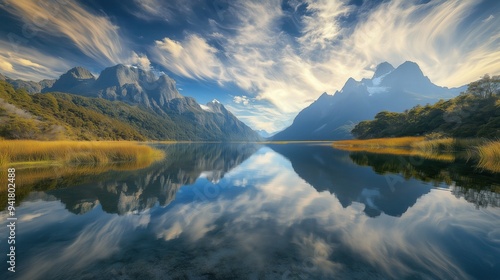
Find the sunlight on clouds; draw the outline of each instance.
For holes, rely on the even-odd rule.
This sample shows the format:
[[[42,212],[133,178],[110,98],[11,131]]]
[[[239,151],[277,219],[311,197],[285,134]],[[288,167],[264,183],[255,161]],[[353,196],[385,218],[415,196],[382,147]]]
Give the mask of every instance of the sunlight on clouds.
[[[17,51],[5,52],[0,53],[0,69],[3,74],[11,78],[29,80],[39,81],[43,79],[48,79],[53,78],[72,67],[70,63],[60,58],[44,54],[28,46],[18,45],[16,47]],[[12,49],[11,42],[0,40],[0,50],[7,50]]]
[[[119,28],[110,21],[107,17],[93,14],[84,8],[76,2],[48,1],[38,1],[32,0],[22,1],[6,0],[7,4],[4,8],[9,12],[21,18],[33,32],[33,36],[37,36],[38,31],[53,36],[61,36],[70,39],[78,48],[83,53],[103,66],[110,66],[111,64],[126,63],[132,63],[137,60],[137,55],[126,47],[126,43],[123,41],[118,32]],[[138,65],[144,65],[144,57],[142,57]]]
[[[313,49],[318,46],[323,49],[336,40],[342,33],[342,27],[338,19],[342,16],[346,15],[351,11],[351,7],[344,5],[345,1],[333,0],[324,0],[316,1],[306,1],[307,8],[312,15],[305,15],[302,20],[304,24],[304,27],[302,31],[304,35],[298,39],[300,43],[308,48]]]
[[[418,4],[414,2],[396,0],[382,4],[376,9],[368,12],[366,19],[360,22],[352,34],[343,41],[341,50],[331,50],[336,55],[340,57],[347,56],[347,52],[355,54],[354,59],[360,62],[378,63],[384,60],[396,65],[408,60],[417,62],[428,77],[438,85],[454,87],[461,86],[479,78],[486,73],[496,73],[500,67],[500,52],[498,48],[498,43],[500,30],[500,20],[488,16],[484,22],[469,24],[465,20],[480,1],[434,1],[424,4]]]
[[[367,3],[357,9],[343,1],[310,0],[296,4],[294,15],[284,13],[281,1],[237,1],[230,3],[229,11],[236,21],[210,23],[213,29],[210,34],[225,34],[211,37],[221,46],[218,51],[197,35],[190,35],[182,42],[175,42],[167,38],[157,44],[156,50],[163,66],[182,76],[202,79],[217,77],[219,82],[231,81],[247,92],[248,98],[268,102],[269,115],[258,116],[237,98],[233,107],[238,117],[250,122],[253,128],[275,131],[288,126],[296,114],[325,92],[332,93],[340,89],[350,76],[358,80],[373,76],[374,66],[384,61],[397,65],[409,60],[417,62],[425,74],[436,84],[450,87],[461,86],[475,80],[486,73],[497,74],[500,68],[500,51],[497,46],[500,39],[500,19],[489,12],[483,19],[470,23],[469,16],[480,1],[431,1],[423,4],[418,1],[393,0],[379,4]],[[286,17],[298,17],[300,35],[294,37],[283,31],[282,22]],[[190,58],[202,53],[210,67],[195,64]],[[346,16],[357,17],[357,23],[348,27],[343,20]],[[296,8],[303,4],[307,13],[298,13]],[[273,121],[281,119],[282,124],[268,124],[267,120]],[[191,42],[193,36],[199,40],[199,45]],[[217,59],[215,53],[222,55],[224,60]],[[189,51],[182,49],[189,46]]]
[[[233,98],[233,102],[239,104],[248,105],[250,101],[248,97],[243,95],[244,96],[234,96]]]
[[[224,74],[223,65],[216,55],[217,49],[211,46],[202,37],[195,35],[189,35],[181,42],[166,38],[160,41],[155,41],[155,47],[150,50],[155,61],[176,74],[195,79],[214,79],[218,81],[226,81]]]
[[[45,67],[37,63],[35,63],[29,60],[30,59],[19,58],[17,62],[21,65],[29,67],[39,68],[43,68],[47,69]]]
[[[132,56],[129,61],[132,65],[136,65],[143,69],[149,70],[151,67],[151,63],[147,56],[143,54],[137,54],[136,52],[132,52]]]
[[[257,1],[229,1],[223,11],[208,5],[202,7],[216,10],[217,17],[194,20],[196,1],[174,1],[168,2],[156,0],[134,1],[130,12],[141,19],[171,22],[181,17],[191,22],[192,27],[183,27],[183,38],[175,39],[171,34],[160,34],[148,43],[143,53],[132,50],[131,43],[121,36],[119,27],[103,14],[97,14],[77,2],[23,0],[6,0],[2,8],[22,20],[34,36],[47,35],[44,40],[69,39],[82,53],[104,67],[120,63],[151,69],[151,64],[157,64],[177,75],[197,80],[214,81],[221,85],[233,83],[245,91],[244,96],[232,96],[231,110],[240,118],[256,129],[264,129],[271,132],[280,130],[291,124],[294,116],[325,92],[332,93],[340,89],[350,76],[358,80],[372,76],[375,65],[387,61],[396,66],[408,60],[418,63],[424,73],[437,85],[452,87],[464,85],[487,73],[495,75],[500,73],[500,17],[496,16],[500,11],[500,5],[493,5],[488,11],[478,11],[480,0],[461,1],[457,0],[443,1],[392,0],[379,3],[365,0],[360,8],[341,0],[309,0],[284,2],[279,0]],[[0,71],[13,78],[30,79],[53,78],[74,66],[75,62],[44,54],[25,43],[14,47],[6,41],[0,41]],[[292,30],[288,30],[287,23],[293,24]],[[207,26],[197,26],[202,20]],[[282,9],[289,4],[291,9]]]
[[[252,102],[247,105],[239,104],[235,103],[231,104],[225,104],[225,107],[242,121],[246,124],[253,128],[262,129],[266,131],[275,131],[277,127],[284,127],[289,125],[288,120],[292,119],[295,115],[295,113],[283,113],[278,116],[277,110],[274,105],[267,103],[260,104],[256,104],[256,102]]]
[[[2,56],[0,62],[0,69],[3,71],[9,72],[13,72],[14,70],[13,65],[7,61],[3,60],[6,58]]]

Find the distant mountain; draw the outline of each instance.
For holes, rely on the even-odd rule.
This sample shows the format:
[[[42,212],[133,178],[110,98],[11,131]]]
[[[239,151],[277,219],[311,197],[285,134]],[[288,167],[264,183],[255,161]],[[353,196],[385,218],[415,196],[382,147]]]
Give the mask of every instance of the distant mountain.
[[[202,107],[192,98],[180,95],[176,88],[175,81],[166,75],[156,76],[152,72],[122,65],[117,65],[103,70],[97,79],[91,72],[81,67],[76,67],[61,75],[59,79],[52,82],[44,81],[38,83],[30,82],[19,83],[15,84],[12,79],[3,78],[17,89],[21,88],[32,92],[36,89],[43,93],[56,92],[69,93],[91,98],[87,99],[75,98],[56,94],[56,103],[59,96],[65,100],[70,99],[75,104],[80,106],[84,103],[92,103],[91,109],[138,129],[147,139],[172,140],[221,141],[258,141],[262,138],[254,131],[238,119],[221,104],[217,102],[212,102]],[[107,105],[95,106],[99,102],[91,99],[125,102],[115,107],[123,109],[128,105],[136,107],[133,117],[126,113],[118,113]],[[100,138],[90,132],[88,138]],[[107,134],[106,139],[114,139],[112,135]],[[127,133],[123,135],[133,135]]]
[[[379,64],[372,78],[359,81],[349,78],[341,90],[332,95],[325,93],[309,106],[300,112],[293,121],[292,125],[274,136],[272,140],[331,140],[352,138],[350,131],[359,121],[372,119],[379,112],[384,110],[397,112],[401,112],[420,104],[434,103],[441,99],[448,99],[456,96],[467,87],[454,88],[440,87],[432,83],[422,72],[416,63],[407,61],[396,68],[386,62]]]
[[[469,87],[463,94],[445,101],[443,100],[431,105],[417,106],[402,113],[384,111],[377,113],[373,120],[362,121],[357,124],[352,131],[353,136],[360,139],[428,135],[462,138],[481,138],[500,139],[500,76],[490,77],[486,76],[479,80],[471,83]]]
[[[268,138],[272,137],[275,133],[270,133],[265,130],[256,130],[256,131],[260,136],[264,138]]]
[[[18,79],[12,79],[8,77],[3,75],[0,72],[0,81],[5,81],[11,84],[14,88],[19,89],[21,88],[25,90],[30,93],[34,93],[41,92],[44,88],[51,87],[55,82],[55,80],[50,80],[46,79],[39,82],[30,81],[26,81]]]

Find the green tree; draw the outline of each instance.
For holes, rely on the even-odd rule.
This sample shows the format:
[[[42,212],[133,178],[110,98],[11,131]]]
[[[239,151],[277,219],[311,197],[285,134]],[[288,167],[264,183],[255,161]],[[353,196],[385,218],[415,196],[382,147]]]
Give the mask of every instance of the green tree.
[[[480,80],[470,83],[466,92],[466,94],[471,94],[485,98],[493,97],[491,96],[495,95],[500,95],[500,76],[495,76],[491,77],[486,73]]]

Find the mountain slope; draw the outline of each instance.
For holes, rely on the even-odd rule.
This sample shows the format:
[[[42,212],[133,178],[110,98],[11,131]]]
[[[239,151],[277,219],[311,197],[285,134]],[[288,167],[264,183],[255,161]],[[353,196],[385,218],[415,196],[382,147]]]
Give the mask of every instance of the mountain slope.
[[[12,86],[5,82],[0,82],[0,137],[8,139],[34,139],[49,140],[64,139],[87,140],[143,140],[147,138],[131,125],[114,118],[109,114],[105,114],[80,105],[72,100],[73,96],[66,94],[29,94],[24,90],[14,90]],[[101,108],[113,108],[116,112],[125,111],[132,108],[122,107],[118,104],[112,104],[108,101],[101,100],[98,104]]]
[[[3,75],[0,72],[0,81],[5,81],[12,85],[15,89],[23,89],[27,91],[29,93],[35,93],[40,92],[45,88],[50,87],[54,84],[56,80],[50,80],[46,79],[39,82],[29,81],[25,81],[17,79],[12,79],[8,77]]]
[[[363,121],[356,125],[352,132],[356,137],[360,139],[411,136],[424,135],[434,133],[447,136],[464,138],[465,137],[484,137],[494,139],[500,138],[500,77],[497,76],[492,79],[486,78],[473,83],[465,93],[459,96],[446,101],[442,100],[432,105],[420,106],[415,107],[402,113],[382,111],[376,115],[374,120],[367,121]],[[496,89],[490,94],[485,94],[481,91],[474,93],[473,84],[485,85],[484,88],[491,89]]]
[[[294,120],[291,126],[274,136],[272,140],[332,140],[352,138],[350,131],[358,121],[371,119],[379,112],[385,110],[400,112],[419,104],[435,103],[440,99],[450,99],[458,94],[466,88],[450,88],[435,86],[422,72],[417,64],[408,61],[396,68],[386,62],[379,64],[372,78],[359,81],[349,78],[341,90],[336,92],[333,96],[325,93],[309,106],[300,112]]]
[[[71,69],[54,82],[50,83],[43,81],[37,84],[43,93],[50,93],[57,98],[64,100],[116,119],[131,126],[147,139],[170,140],[220,141],[258,141],[262,138],[254,131],[238,119],[221,104],[207,104],[204,109],[192,98],[182,96],[177,90],[174,80],[165,75],[157,77],[152,72],[122,65],[117,65],[103,70],[97,80],[91,72],[81,67]],[[100,101],[121,101],[113,106],[123,109],[119,112],[108,103]],[[62,92],[83,96],[79,97],[52,92]],[[24,88],[29,84],[19,84],[16,88]],[[134,112],[131,117],[125,112]]]

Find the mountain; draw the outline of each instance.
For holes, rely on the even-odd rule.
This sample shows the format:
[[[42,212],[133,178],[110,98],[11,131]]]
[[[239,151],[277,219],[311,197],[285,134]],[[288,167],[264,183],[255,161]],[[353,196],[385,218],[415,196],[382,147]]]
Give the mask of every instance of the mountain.
[[[417,181],[394,185],[389,184],[386,177],[368,168],[361,169],[351,162],[348,152],[337,150],[325,145],[312,145],[292,144],[282,145],[270,144],[269,147],[289,160],[296,174],[313,187],[319,192],[327,191],[334,194],[344,208],[348,207],[354,202],[364,204],[364,211],[368,217],[376,217],[384,213],[391,216],[398,217],[402,216],[408,209],[414,205],[419,198],[429,193],[432,187],[414,183]]]
[[[341,90],[332,95],[324,93],[314,102],[297,115],[291,126],[274,136],[272,140],[332,140],[352,138],[351,131],[358,122],[371,119],[379,112],[384,110],[398,112],[402,112],[417,105],[423,105],[436,102],[441,99],[447,99],[457,96],[466,87],[454,88],[448,88],[435,85],[423,73],[416,63],[407,61],[396,68],[386,62],[379,64],[376,69],[372,78],[359,81],[349,78]]]
[[[92,73],[86,69],[82,67],[75,67],[70,70],[64,74],[60,76],[60,78],[55,81],[53,85],[45,88],[43,88],[41,92],[62,92],[78,94],[88,92],[96,79]]]
[[[177,91],[175,81],[164,74],[158,77],[153,72],[122,65],[117,65],[103,70],[97,79],[91,72],[81,67],[75,67],[62,75],[52,83],[45,81],[37,83],[42,89],[38,92],[50,93],[58,105],[61,101],[66,107],[81,106],[85,107],[70,110],[72,120],[77,118],[86,123],[85,115],[73,115],[72,110],[89,110],[123,124],[127,133],[116,137],[108,133],[104,135],[92,129],[83,131],[79,128],[68,138],[85,139],[127,139],[131,128],[143,135],[145,139],[166,140],[227,141],[258,141],[262,139],[256,132],[239,120],[219,102],[212,102],[202,107],[192,97],[184,97]],[[67,116],[37,109],[33,111],[31,107],[39,108],[40,104],[31,104],[27,102],[13,104],[28,111],[33,115],[28,122],[32,125],[37,126],[33,122],[42,114],[50,119],[54,117],[60,121],[51,121],[49,127],[55,124],[68,128],[66,131],[71,131],[75,128],[73,123],[67,123]],[[36,98],[29,98],[33,101],[46,99],[35,93]],[[27,84],[17,84],[16,88],[26,89]],[[13,80],[4,79],[9,83]],[[70,93],[74,96],[68,95],[62,93]],[[100,128],[97,123],[95,129]],[[131,139],[139,139],[135,136]]]
[[[27,91],[27,92],[32,93],[40,92],[45,88],[50,87],[54,84],[55,80],[52,80],[46,79],[39,82],[30,81],[26,81],[18,79],[12,79],[8,77],[3,75],[0,72],[0,81],[5,81],[11,84],[14,88],[19,89],[21,88]]]
[[[264,138],[268,138],[272,137],[275,133],[270,133],[265,130],[256,130],[256,131],[260,136]]]
[[[360,139],[428,135],[462,138],[481,138],[500,139],[500,76],[489,77],[485,76],[480,80],[470,83],[469,88],[462,94],[446,101],[442,100],[432,105],[417,106],[402,113],[383,111],[376,114],[373,120],[362,121],[357,124],[352,131],[353,136]]]
[[[75,67],[64,74],[55,82],[53,86],[42,89],[42,92],[52,92],[56,91],[76,94],[88,97],[98,97],[115,101],[121,101],[131,104],[140,104],[148,108],[156,111],[165,113],[162,107],[169,101],[178,98],[182,98],[176,88],[175,81],[165,74],[158,77],[152,72],[119,64],[118,65],[104,69],[97,79],[87,70],[81,67]]]

